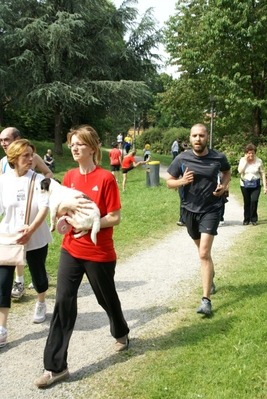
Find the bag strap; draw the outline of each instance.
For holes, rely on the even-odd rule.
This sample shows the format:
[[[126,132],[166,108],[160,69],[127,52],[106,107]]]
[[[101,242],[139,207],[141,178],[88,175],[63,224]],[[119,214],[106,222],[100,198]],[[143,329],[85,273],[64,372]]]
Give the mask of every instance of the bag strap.
[[[31,179],[28,195],[26,208],[25,221],[25,225],[28,225],[29,223],[31,207],[32,200],[33,196],[33,192],[36,175],[36,173],[34,172]]]

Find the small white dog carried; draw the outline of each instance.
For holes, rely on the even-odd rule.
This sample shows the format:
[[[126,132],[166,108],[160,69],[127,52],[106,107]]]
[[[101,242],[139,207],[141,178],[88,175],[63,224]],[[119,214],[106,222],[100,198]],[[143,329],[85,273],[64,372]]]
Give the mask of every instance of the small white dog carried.
[[[55,230],[56,217],[58,208],[60,204],[63,200],[70,199],[74,198],[81,195],[85,198],[89,199],[86,195],[79,191],[63,186],[55,180],[48,178],[44,178],[41,182],[41,192],[46,193],[49,197],[50,219],[50,230],[53,231]],[[88,233],[91,228],[91,238],[92,242],[96,245],[96,236],[100,229],[100,213],[99,209],[96,204],[92,201],[93,202],[89,205],[93,207],[86,210],[86,214],[82,214],[78,213],[68,212],[68,216],[75,221],[75,225],[80,227],[73,230],[76,234],[75,233],[74,238],[79,238]]]

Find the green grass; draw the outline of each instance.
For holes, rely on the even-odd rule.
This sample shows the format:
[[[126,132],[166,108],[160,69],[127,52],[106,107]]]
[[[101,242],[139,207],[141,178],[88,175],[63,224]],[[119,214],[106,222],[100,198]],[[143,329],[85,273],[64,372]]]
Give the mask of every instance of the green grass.
[[[218,292],[213,298],[214,312],[211,317],[197,315],[195,307],[201,293],[200,287],[181,303],[168,304],[170,311],[157,319],[160,332],[154,331],[149,335],[145,335],[135,348],[134,342],[128,353],[122,355],[121,362],[113,365],[99,375],[86,378],[91,390],[101,381],[102,390],[98,398],[145,399],[192,399],[196,398],[215,399],[263,399],[267,398],[267,362],[266,355],[267,343],[266,320],[267,287],[266,276],[266,228],[267,214],[266,203],[267,197],[261,194],[259,206],[259,225],[255,228],[250,225],[216,266],[218,273]],[[241,198],[238,179],[232,179],[231,192],[236,194],[241,203]]]
[[[214,311],[211,317],[197,315],[195,307],[201,293],[200,287],[193,292],[181,302],[166,304],[170,311],[158,316],[158,330],[144,333],[136,345],[133,341],[129,351],[121,354],[104,370],[84,378],[81,382],[94,398],[109,399],[193,399],[197,398],[214,399],[267,399],[267,363],[266,350],[267,343],[266,320],[267,289],[266,274],[266,248],[267,196],[261,194],[259,204],[259,225],[255,227],[249,226],[226,253],[221,261],[216,263],[218,291],[213,300]],[[129,173],[126,192],[121,194],[122,210],[122,223],[115,228],[114,238],[119,260],[123,260],[133,253],[156,242],[159,238],[176,229],[175,223],[178,217],[179,205],[176,192],[167,189],[164,182],[158,187],[146,188],[144,169],[139,168]],[[50,246],[47,264],[48,272],[53,276],[52,285],[47,294],[53,297],[61,237],[54,233],[55,243]],[[59,176],[73,166],[70,154],[66,152],[60,163]],[[242,203],[238,179],[232,178],[230,190]],[[108,161],[104,151],[103,167],[109,168]],[[24,300],[32,300],[27,294]],[[166,163],[172,160],[169,156]],[[46,145],[42,153],[47,149]],[[161,161],[160,157],[154,157]]]

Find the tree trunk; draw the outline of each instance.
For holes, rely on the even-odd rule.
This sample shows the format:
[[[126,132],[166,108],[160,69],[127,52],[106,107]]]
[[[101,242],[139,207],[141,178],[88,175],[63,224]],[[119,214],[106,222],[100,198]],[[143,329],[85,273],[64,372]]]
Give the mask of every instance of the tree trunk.
[[[0,106],[0,126],[4,126],[4,108],[2,104]]]
[[[62,139],[62,125],[61,110],[59,105],[58,104],[55,108],[55,146],[54,150],[57,155],[61,155],[63,154]]]
[[[252,112],[253,120],[253,134],[255,137],[259,137],[261,134],[262,127],[261,110],[259,107],[255,107]]]
[[[77,127],[79,124],[79,117],[77,113],[73,114],[71,119],[72,127]]]

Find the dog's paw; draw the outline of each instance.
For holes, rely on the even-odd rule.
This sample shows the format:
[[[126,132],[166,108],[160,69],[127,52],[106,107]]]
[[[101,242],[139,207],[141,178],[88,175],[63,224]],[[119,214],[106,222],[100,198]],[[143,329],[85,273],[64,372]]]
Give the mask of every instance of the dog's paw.
[[[79,238],[80,238],[88,233],[88,230],[84,230],[80,231],[76,229],[74,229],[74,238],[78,239]]]

